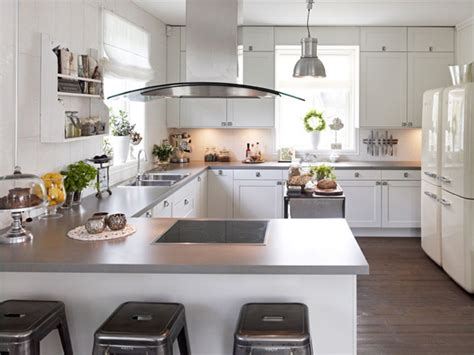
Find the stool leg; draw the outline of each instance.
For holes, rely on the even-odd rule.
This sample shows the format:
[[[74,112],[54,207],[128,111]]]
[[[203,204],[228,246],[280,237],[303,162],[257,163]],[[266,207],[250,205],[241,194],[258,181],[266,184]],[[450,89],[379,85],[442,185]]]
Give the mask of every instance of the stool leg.
[[[178,344],[180,352],[180,355],[191,355],[189,340],[186,324],[184,324],[178,336]]]
[[[67,355],[73,355],[73,351],[71,341],[70,335],[67,323],[66,315],[64,313],[61,318],[60,322],[57,327],[62,345],[64,354]]]

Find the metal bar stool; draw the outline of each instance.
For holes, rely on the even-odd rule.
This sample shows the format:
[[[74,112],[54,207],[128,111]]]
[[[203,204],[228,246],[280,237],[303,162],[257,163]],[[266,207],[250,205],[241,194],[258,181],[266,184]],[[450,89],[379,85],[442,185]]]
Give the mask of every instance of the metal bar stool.
[[[163,355],[173,355],[173,343],[177,340],[181,355],[191,355],[185,315],[185,310],[183,304],[170,303],[128,302],[119,306],[95,333],[93,351],[93,355],[130,354]]]
[[[313,355],[309,327],[309,322],[308,309],[306,305],[299,303],[249,303],[242,307],[236,331],[234,337],[234,355],[255,355],[259,354],[286,355]]]
[[[66,317],[64,303],[57,301],[8,300],[0,303],[0,353],[4,352],[10,355],[40,355],[40,341],[53,330],[57,329],[59,333],[62,345],[63,351],[65,355],[72,355],[73,352]]]

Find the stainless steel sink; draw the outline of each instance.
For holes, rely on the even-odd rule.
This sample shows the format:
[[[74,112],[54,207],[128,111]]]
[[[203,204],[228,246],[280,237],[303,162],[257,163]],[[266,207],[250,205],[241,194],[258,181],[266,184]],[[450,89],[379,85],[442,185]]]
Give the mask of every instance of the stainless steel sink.
[[[177,183],[190,175],[189,173],[185,174],[160,173],[159,173],[143,173],[139,179],[135,178],[124,183],[118,187],[166,187],[171,186]]]

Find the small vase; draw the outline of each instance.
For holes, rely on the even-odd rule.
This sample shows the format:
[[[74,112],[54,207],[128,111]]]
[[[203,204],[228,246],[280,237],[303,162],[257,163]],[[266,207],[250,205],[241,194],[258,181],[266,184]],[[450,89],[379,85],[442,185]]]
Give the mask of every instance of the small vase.
[[[73,198],[72,205],[77,205],[81,204],[82,192],[83,191],[78,191],[80,192],[74,192]]]
[[[66,199],[64,203],[61,207],[61,209],[70,209],[72,207],[74,195],[74,192],[67,192],[66,195]]]
[[[314,150],[317,150],[320,142],[320,138],[321,132],[319,131],[314,131],[310,133],[311,137],[312,146]]]
[[[113,149],[113,151],[114,163],[118,164],[122,164],[126,162],[129,154],[130,144],[130,137],[128,136],[111,136],[110,138],[110,142]]]

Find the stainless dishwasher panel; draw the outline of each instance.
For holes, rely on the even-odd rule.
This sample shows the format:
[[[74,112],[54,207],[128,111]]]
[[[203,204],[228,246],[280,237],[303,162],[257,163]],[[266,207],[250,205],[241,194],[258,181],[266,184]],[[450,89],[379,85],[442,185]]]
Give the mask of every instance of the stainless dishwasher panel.
[[[342,196],[326,197],[302,198],[290,198],[287,205],[288,210],[286,215],[290,218],[345,218],[345,197]]]

